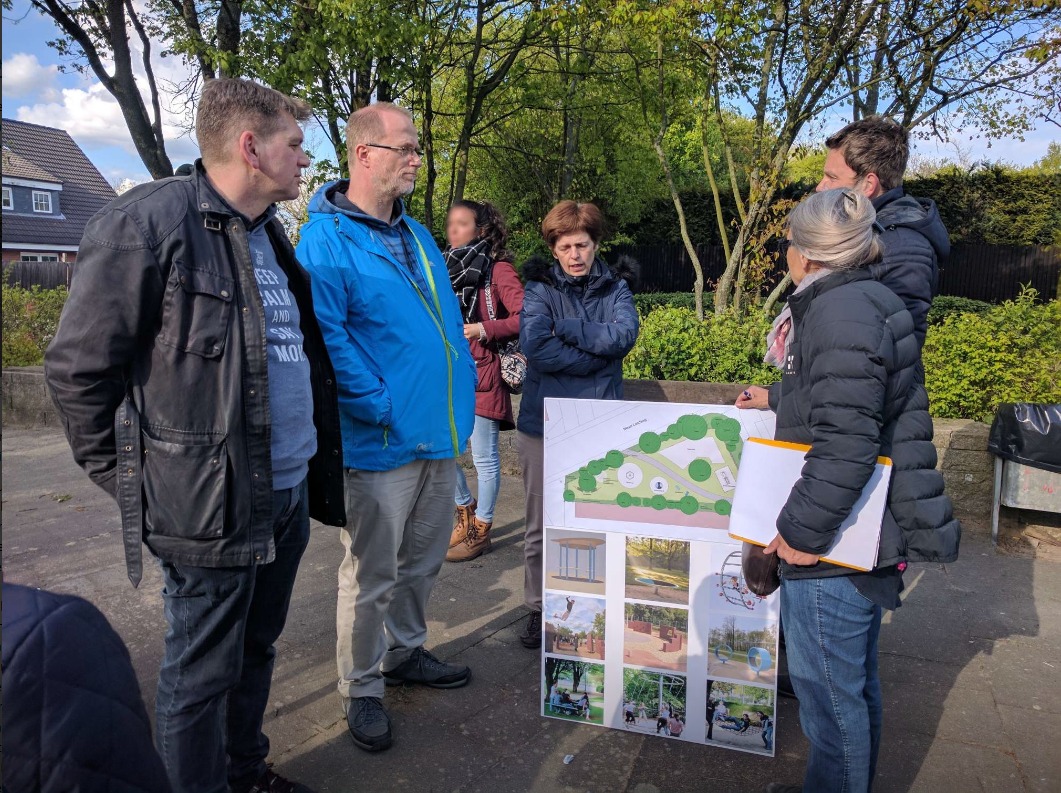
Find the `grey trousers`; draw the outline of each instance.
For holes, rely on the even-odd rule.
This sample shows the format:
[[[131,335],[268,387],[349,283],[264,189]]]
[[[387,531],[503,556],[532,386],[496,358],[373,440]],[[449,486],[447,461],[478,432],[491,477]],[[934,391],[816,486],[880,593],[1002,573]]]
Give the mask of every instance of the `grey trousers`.
[[[383,671],[397,666],[427,640],[426,606],[447,549],[452,527],[452,502],[455,483],[454,459],[436,460],[418,460],[394,470],[381,472],[348,469],[345,477],[348,526],[339,531],[346,552],[338,574],[337,641],[338,689],[343,697],[384,696]]]
[[[525,493],[525,605],[535,611],[542,611],[543,540],[544,528],[543,506],[544,450],[543,437],[517,432],[517,451],[522,471]]]

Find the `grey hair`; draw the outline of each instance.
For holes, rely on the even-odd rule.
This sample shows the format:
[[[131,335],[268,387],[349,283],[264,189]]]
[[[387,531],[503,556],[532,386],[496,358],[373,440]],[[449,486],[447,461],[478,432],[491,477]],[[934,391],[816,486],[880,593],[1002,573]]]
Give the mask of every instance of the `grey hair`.
[[[801,202],[789,215],[788,222],[792,245],[811,261],[831,270],[854,270],[878,260],[883,252],[883,247],[874,229],[876,214],[870,199],[858,191],[850,188],[837,188],[813,194]]]

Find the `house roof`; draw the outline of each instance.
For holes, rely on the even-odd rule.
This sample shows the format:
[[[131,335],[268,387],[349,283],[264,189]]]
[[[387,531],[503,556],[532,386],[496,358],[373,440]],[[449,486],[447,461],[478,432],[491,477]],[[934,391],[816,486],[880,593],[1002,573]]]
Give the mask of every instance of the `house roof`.
[[[60,182],[57,178],[45,170],[4,146],[2,153],[2,176],[46,182]]]
[[[4,244],[19,243],[72,246],[79,244],[88,220],[105,205],[116,197],[116,193],[66,131],[4,118],[2,122],[3,175],[62,183],[63,189],[59,201],[62,217],[30,216],[4,212],[2,235]],[[34,177],[9,172],[9,168],[22,168],[24,164],[40,173]]]

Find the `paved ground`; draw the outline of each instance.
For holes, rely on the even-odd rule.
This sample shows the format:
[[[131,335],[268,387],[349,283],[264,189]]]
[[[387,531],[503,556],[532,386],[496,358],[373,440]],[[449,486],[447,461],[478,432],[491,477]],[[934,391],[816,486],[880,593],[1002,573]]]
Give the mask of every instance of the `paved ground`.
[[[299,574],[289,625],[282,639],[267,725],[278,770],[318,791],[530,791],[758,791],[767,781],[799,781],[807,749],[792,702],[781,700],[776,733],[779,755],[772,759],[538,717],[539,657],[518,645],[522,587],[521,492],[518,481],[505,479],[494,553],[474,563],[445,566],[435,591],[430,614],[431,643],[443,657],[458,658],[474,667],[475,679],[467,688],[449,692],[410,690],[388,692],[397,738],[393,750],[373,757],[354,748],[345,734],[334,683],[334,603],[339,547],[334,530],[317,528]],[[995,554],[988,542],[970,538],[964,544],[960,562],[946,568],[916,565],[909,575],[906,603],[884,626],[880,642],[887,719],[876,791],[1059,791],[1061,780],[1061,567],[1049,562]],[[129,645],[150,712],[163,635],[159,574],[151,567],[137,591],[124,576],[116,510],[106,496],[89,484],[71,460],[63,438],[54,432],[5,429],[3,436],[3,573],[9,580],[82,595],[101,607]]]

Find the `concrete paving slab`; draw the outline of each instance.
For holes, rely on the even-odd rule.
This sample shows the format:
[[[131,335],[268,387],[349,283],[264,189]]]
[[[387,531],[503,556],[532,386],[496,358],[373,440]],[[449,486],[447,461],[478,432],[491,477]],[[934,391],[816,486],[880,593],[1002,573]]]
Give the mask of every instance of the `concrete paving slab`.
[[[459,690],[391,689],[386,696],[398,736],[393,750],[373,757],[353,747],[338,703],[334,666],[336,573],[342,553],[337,529],[315,527],[296,584],[288,626],[281,639],[266,724],[278,770],[318,791],[638,791],[757,791],[768,781],[799,782],[807,751],[794,702],[780,699],[776,734],[779,756],[773,759],[540,717],[540,661],[517,642],[526,613],[522,605],[522,488],[518,479],[505,477],[498,509],[493,553],[467,564],[443,566],[429,609],[429,645],[443,657],[458,659],[473,666],[473,684]],[[983,540],[967,535],[958,564],[912,566],[903,608],[887,618],[881,634],[881,665],[886,711],[876,791],[1061,790],[1061,774],[1054,745],[1061,730],[1061,577],[1055,564],[1025,557],[999,555]],[[117,512],[108,496],[86,480],[57,431],[7,429],[3,434],[3,573],[9,580],[82,595],[102,609],[128,645],[148,709],[152,711],[164,629],[158,568],[148,561],[140,589],[133,590],[125,576]]]

